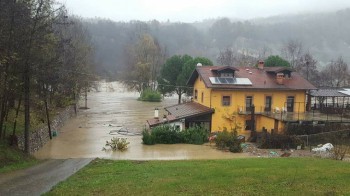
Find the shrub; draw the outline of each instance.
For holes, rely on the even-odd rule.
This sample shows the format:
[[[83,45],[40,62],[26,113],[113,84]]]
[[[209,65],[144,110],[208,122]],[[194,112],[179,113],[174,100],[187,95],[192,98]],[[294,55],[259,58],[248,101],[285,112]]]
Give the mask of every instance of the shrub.
[[[203,143],[208,142],[209,132],[207,129],[201,128],[200,126],[196,126],[187,129],[183,131],[182,130],[182,134],[184,141],[184,143],[202,145],[200,144],[205,144]]]
[[[127,148],[128,144],[130,144],[130,142],[127,142],[127,138],[119,138],[113,137],[110,142],[108,141],[107,140],[105,145],[106,147],[110,147],[110,149],[106,149],[105,147],[101,150],[105,151],[111,150],[114,151],[119,150],[121,151],[125,151]]]
[[[144,129],[142,133],[143,137],[142,138],[143,144],[148,145],[154,145],[155,143],[155,139],[154,135],[149,132],[148,130]]]
[[[168,125],[162,125],[160,126],[154,127],[151,134],[153,135],[155,139],[155,143],[162,144],[168,144],[183,143],[183,139],[182,135],[179,130],[172,126]]]
[[[224,150],[228,149],[229,151],[237,153],[238,152],[242,152],[241,142],[238,138],[237,140],[237,132],[235,131],[229,132],[225,130],[223,131],[218,133],[215,140],[216,145],[218,149]]]
[[[198,126],[192,127],[182,131],[173,126],[167,125],[163,125],[155,127],[150,131],[146,130],[143,131],[143,144],[149,145],[158,144],[174,144],[178,143],[197,144],[199,145],[204,143],[208,141],[209,131]]]
[[[143,101],[154,102],[160,102],[161,100],[161,94],[157,91],[155,91],[151,89],[147,88],[148,89],[143,90],[140,96],[139,100]]]
[[[333,155],[333,159],[338,160],[343,160],[345,158],[346,154],[350,153],[350,146],[346,145],[335,145],[333,149],[332,148]]]

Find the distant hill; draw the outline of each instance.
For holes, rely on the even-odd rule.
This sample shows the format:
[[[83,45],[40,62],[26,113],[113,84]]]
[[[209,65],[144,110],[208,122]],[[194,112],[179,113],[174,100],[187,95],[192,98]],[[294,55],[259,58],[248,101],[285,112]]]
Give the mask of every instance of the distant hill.
[[[146,33],[151,34],[167,52],[168,56],[179,54],[188,54],[192,56],[203,56],[209,58],[215,62],[220,50],[230,47],[238,51],[247,51],[252,55],[257,55],[262,48],[268,49],[269,53],[280,55],[282,46],[290,40],[297,40],[302,42],[304,50],[309,50],[322,65],[340,56],[348,63],[350,62],[350,9],[346,9],[335,12],[325,13],[275,16],[267,18],[262,18],[244,21],[231,20],[226,18],[214,19],[209,19],[201,22],[191,23],[175,23],[167,22],[161,23],[155,20],[146,22],[139,21],[121,22],[116,22],[104,19],[85,19],[84,24],[90,33],[94,45],[96,50],[96,62],[99,66],[98,71],[101,75],[105,74],[109,75],[114,74],[125,64],[125,49],[136,42],[141,34]]]

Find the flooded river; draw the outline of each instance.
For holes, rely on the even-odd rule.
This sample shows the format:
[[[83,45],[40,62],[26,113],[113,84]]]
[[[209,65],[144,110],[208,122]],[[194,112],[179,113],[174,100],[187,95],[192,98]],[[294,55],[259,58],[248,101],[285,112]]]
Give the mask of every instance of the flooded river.
[[[148,160],[163,160],[186,159],[217,159],[239,157],[244,157],[249,156],[244,153],[236,154],[219,151],[214,148],[214,144],[210,145],[191,145],[183,144],[146,146],[142,144],[142,140],[140,135],[134,136],[118,135],[120,134],[112,135],[110,133],[123,127],[127,128],[130,132],[137,133],[141,132],[145,125],[147,119],[153,118],[154,112],[154,108],[163,108],[166,106],[177,104],[177,98],[166,98],[163,102],[153,103],[137,101],[138,93],[134,92],[127,92],[121,84],[115,82],[111,83],[101,82],[98,91],[92,91],[88,93],[88,106],[90,109],[84,110],[80,110],[78,116],[69,120],[64,127],[59,130],[58,136],[47,143],[44,147],[33,155],[40,159],[84,158],[96,158],[94,157],[113,159]],[[130,142],[128,150],[121,152],[106,152],[102,151],[106,141],[114,137],[126,138]],[[82,100],[80,105],[85,105]]]

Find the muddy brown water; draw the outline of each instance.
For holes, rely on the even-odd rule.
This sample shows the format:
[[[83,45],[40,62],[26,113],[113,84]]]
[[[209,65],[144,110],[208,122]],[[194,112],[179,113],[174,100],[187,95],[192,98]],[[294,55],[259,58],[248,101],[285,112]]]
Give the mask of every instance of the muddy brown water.
[[[215,149],[214,144],[196,145],[181,144],[165,145],[156,145],[148,146],[142,144],[142,137],[139,135],[134,136],[114,133],[114,136],[109,133],[118,130],[122,127],[126,128],[132,133],[140,133],[144,127],[147,119],[152,118],[156,107],[161,109],[167,106],[177,104],[177,98],[166,98],[162,103],[153,103],[137,101],[138,93],[134,92],[127,92],[121,84],[114,82],[111,83],[101,82],[97,91],[93,91],[88,94],[88,106],[90,109],[80,111],[77,117],[70,119],[62,129],[58,131],[58,136],[47,143],[44,147],[33,155],[40,159],[90,158],[124,159],[133,160],[165,160],[188,159],[224,159],[238,157],[245,157],[250,156],[245,153],[235,154],[228,152],[223,152]],[[102,151],[106,141],[114,137],[126,138],[130,143],[128,149],[123,152],[108,152]],[[83,100],[80,105],[84,105]]]

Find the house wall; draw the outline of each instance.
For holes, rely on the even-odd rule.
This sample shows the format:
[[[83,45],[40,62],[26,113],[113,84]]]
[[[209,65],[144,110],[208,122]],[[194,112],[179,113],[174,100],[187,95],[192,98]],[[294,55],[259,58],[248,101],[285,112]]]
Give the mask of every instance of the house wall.
[[[215,109],[215,112],[212,116],[211,131],[223,131],[224,129],[231,130],[237,128],[238,132],[245,135],[250,134],[250,131],[245,131],[246,124],[246,120],[250,120],[251,116],[250,114],[244,114],[246,105],[246,96],[252,96],[255,107],[256,114],[256,130],[259,131],[264,127],[270,131],[270,130],[275,128],[275,119],[259,115],[259,112],[264,112],[265,100],[265,96],[272,96],[272,112],[280,112],[286,107],[287,97],[290,96],[294,96],[294,112],[305,113],[306,96],[306,92],[302,90],[272,90],[239,90],[231,91],[225,90],[207,89],[203,81],[197,78],[194,85],[194,91],[197,90],[198,96],[194,101],[201,104]],[[222,103],[222,96],[230,96],[230,106],[224,106]],[[284,127],[284,123],[280,121],[278,123],[278,131],[280,132]],[[205,93],[203,103],[201,100],[201,92]],[[242,115],[238,113],[243,112]]]
[[[193,91],[193,95],[195,95],[195,90],[197,90],[197,99],[194,97],[193,101],[198,103],[204,105],[208,107],[210,107],[211,98],[210,93],[211,95],[211,89],[207,88],[206,87],[203,81],[199,78],[197,78],[197,80],[195,82]],[[202,92],[203,94],[203,99],[202,98]],[[202,99],[203,101],[202,103]]]

